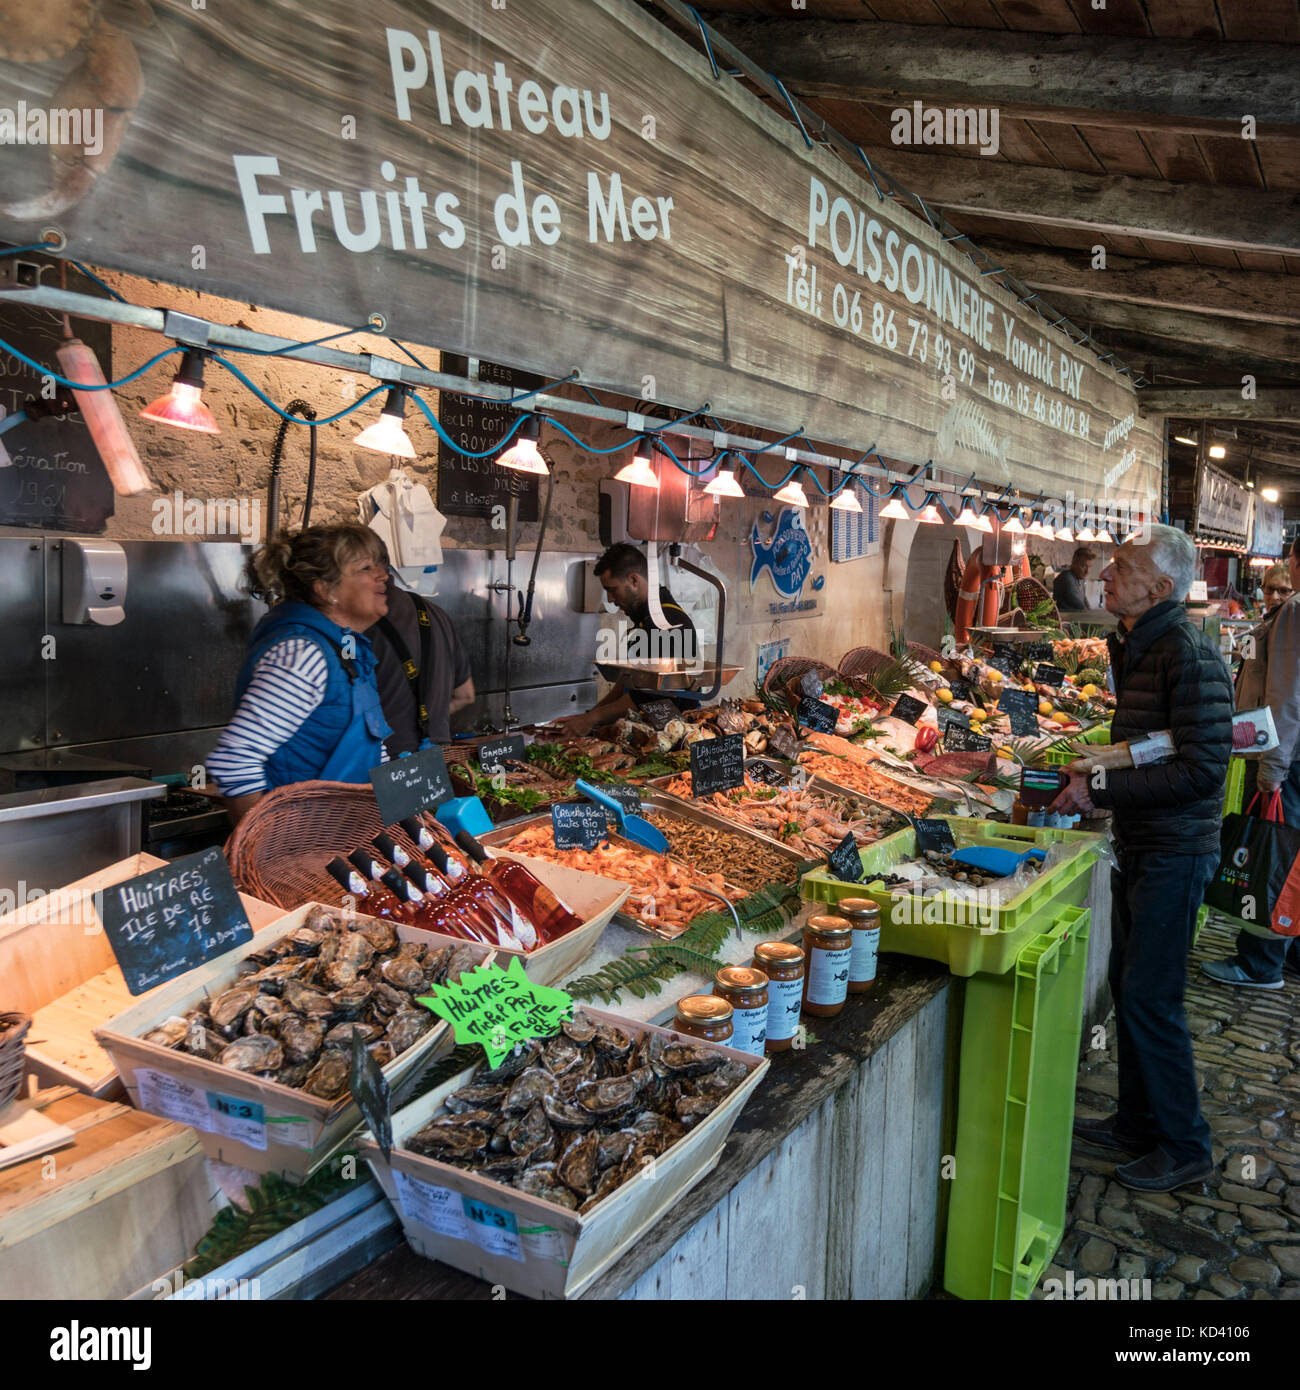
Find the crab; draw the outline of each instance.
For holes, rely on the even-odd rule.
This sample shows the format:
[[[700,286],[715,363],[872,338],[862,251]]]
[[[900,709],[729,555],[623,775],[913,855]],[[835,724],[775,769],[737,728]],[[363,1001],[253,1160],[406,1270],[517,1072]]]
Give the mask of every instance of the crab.
[[[44,191],[10,201],[0,196],[0,215],[22,222],[55,216],[78,204],[112,165],[143,92],[143,75],[135,48],[127,34],[104,17],[104,0],[0,0],[0,60],[16,65],[47,64],[72,56],[80,60],[64,77],[50,100],[51,109],[102,111],[102,140],[96,153],[70,141],[50,144],[50,184]],[[136,17],[153,13],[139,0],[128,7]]]

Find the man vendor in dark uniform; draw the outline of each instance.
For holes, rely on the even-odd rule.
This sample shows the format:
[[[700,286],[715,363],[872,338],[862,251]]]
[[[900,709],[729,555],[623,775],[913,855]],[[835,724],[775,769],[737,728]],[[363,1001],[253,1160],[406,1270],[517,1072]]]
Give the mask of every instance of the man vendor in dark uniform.
[[[656,631],[650,614],[647,560],[642,552],[632,544],[620,543],[610,547],[595,561],[594,572],[609,599],[632,620],[631,632],[651,633]],[[682,708],[690,708],[699,701],[675,691],[667,696],[658,691],[629,689],[621,676],[590,711],[558,720],[568,734],[582,736],[602,725],[614,722],[635,708],[652,700],[667,698]],[[657,656],[692,664],[697,658],[694,623],[664,584],[659,586],[659,602],[672,638],[662,638],[653,653]]]
[[[418,750],[428,742],[443,743],[451,741],[450,716],[474,703],[475,693],[469,660],[449,615],[428,600],[408,591],[395,582],[390,571],[387,614],[366,632],[377,661],[377,680],[383,713],[393,732],[384,741],[390,758]]]

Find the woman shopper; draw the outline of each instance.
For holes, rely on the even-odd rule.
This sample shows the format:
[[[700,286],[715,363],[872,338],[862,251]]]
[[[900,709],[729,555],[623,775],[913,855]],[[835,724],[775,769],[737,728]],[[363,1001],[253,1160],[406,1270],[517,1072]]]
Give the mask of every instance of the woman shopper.
[[[1274,790],[1280,790],[1283,818],[1288,826],[1300,828],[1300,598],[1294,595],[1300,579],[1300,556],[1295,542],[1286,566],[1274,565],[1264,577],[1265,615],[1244,640],[1249,643],[1236,683],[1235,703],[1238,711],[1270,706],[1279,737],[1279,747],[1260,757],[1246,759],[1243,806],[1248,806],[1257,792],[1267,801]],[[1219,984],[1270,990],[1284,988],[1283,972],[1300,974],[1300,938],[1261,938],[1243,930],[1238,935],[1234,956],[1226,960],[1202,962],[1201,971]]]
[[[391,731],[382,713],[372,649],[364,633],[387,612],[387,557],[381,540],[367,526],[347,524],[318,526],[275,536],[249,558],[247,577],[249,591],[274,605],[253,630],[246,660],[237,680],[235,714],[206,763],[236,822],[272,787],[311,780],[366,783],[369,771],[386,758],[383,740]]]

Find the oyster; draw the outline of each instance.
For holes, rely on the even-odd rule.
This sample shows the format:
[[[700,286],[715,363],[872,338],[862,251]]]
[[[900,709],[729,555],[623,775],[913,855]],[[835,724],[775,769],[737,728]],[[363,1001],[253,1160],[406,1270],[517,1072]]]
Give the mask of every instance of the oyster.
[[[371,1003],[376,1013],[385,1016],[390,1016],[402,1009],[410,1006],[410,998],[405,994],[380,980],[373,984]]]
[[[256,987],[241,985],[227,990],[211,1002],[208,1013],[215,1028],[227,1033],[236,1028],[243,1016],[253,1004],[258,994]]]
[[[208,1060],[215,1060],[226,1045],[226,1040],[209,1028],[204,1022],[201,1016],[196,1015],[188,1023],[183,1041],[185,1051]]]
[[[397,933],[392,924],[381,919],[357,920],[355,926],[356,932],[367,941],[376,953],[385,953],[396,948],[398,941]]]
[[[597,1164],[600,1142],[600,1136],[594,1133],[587,1133],[577,1142],[570,1145],[556,1164],[556,1175],[565,1186],[583,1198],[592,1194],[597,1180]]]
[[[610,1134],[601,1134],[597,1163],[598,1169],[604,1170],[622,1163],[638,1136],[632,1130],[622,1129]]]
[[[697,1043],[668,1043],[663,1052],[663,1066],[672,1074],[679,1077],[701,1075],[719,1068],[726,1059],[722,1053]]]
[[[326,1018],[334,1012],[334,1005],[329,995],[322,991],[294,979],[286,982],[281,997],[288,1006],[296,1012],[309,1017]]]
[[[476,1074],[476,1081],[497,1083],[513,1079],[535,1063],[541,1058],[543,1049],[541,1043],[535,1040],[523,1045],[519,1045],[494,1069],[484,1068]]]
[[[240,1038],[223,1048],[218,1058],[220,1065],[237,1070],[253,1072],[274,1072],[282,1066],[284,1059],[283,1048],[277,1039],[267,1034],[251,1034]]]
[[[352,983],[334,992],[332,999],[333,1006],[332,1013],[335,1018],[348,1019],[357,1017],[369,1003],[373,993],[373,986],[365,979],[358,979]]]
[[[541,1105],[536,1103],[512,1129],[509,1141],[510,1147],[514,1154],[538,1161],[548,1160],[554,1156],[556,1145],[555,1138]]]
[[[536,1165],[528,1169],[514,1180],[516,1189],[575,1211],[579,1205],[577,1197],[560,1182],[556,1175],[556,1164],[548,1162]]]
[[[417,993],[426,989],[426,974],[422,964],[409,955],[400,954],[383,962],[379,969],[381,975],[388,984],[409,993]]]
[[[394,1058],[395,1054],[390,1043],[381,1040],[368,1046],[367,1050],[380,1068],[387,1066]]]
[[[610,1167],[599,1175],[595,1188],[591,1195],[578,1209],[580,1215],[586,1214],[598,1203],[620,1186],[624,1180],[623,1174],[618,1169]]]
[[[242,979],[240,984],[254,984],[264,993],[276,995],[281,994],[284,982],[289,979],[299,978],[312,968],[312,959],[308,957],[294,957],[275,962]]]
[[[338,1049],[328,1049],[323,1053],[306,1078],[302,1089],[308,1093],[327,1100],[335,1100],[347,1090],[349,1075],[349,1056]]]
[[[384,1040],[391,1045],[395,1056],[401,1055],[435,1024],[435,1017],[426,1009],[405,1009],[393,1016],[388,1025]]]
[[[703,1095],[705,1096],[683,1096],[676,1102],[675,1111],[678,1119],[689,1129],[716,1109],[721,1100],[720,1096]]]
[[[585,1060],[584,1053],[581,1047],[566,1037],[560,1035],[546,1045],[542,1054],[544,1066],[555,1076],[562,1076],[580,1066]]]
[[[632,1050],[633,1042],[630,1036],[618,1028],[598,1021],[595,1026],[595,1048],[600,1055],[611,1060],[618,1060],[627,1057]]]
[[[453,1113],[462,1113],[468,1110],[477,1109],[493,1110],[499,1106],[507,1093],[505,1086],[486,1084],[472,1084],[448,1095],[445,1102],[446,1108]]]
[[[652,1075],[647,1067],[644,1072],[633,1072],[625,1076],[585,1082],[576,1087],[574,1099],[582,1109],[603,1120],[612,1118],[625,1112],[636,1103],[638,1095]]]
[[[337,1025],[324,1034],[324,1046],[329,1047],[339,1047],[351,1050],[353,1036],[359,1035],[364,1045],[379,1039],[382,1030],[376,1025],[352,1021],[348,1021]]]
[[[278,1035],[283,1045],[286,1059],[291,1063],[313,1061],[321,1048],[325,1033],[325,1026],[321,1021],[290,1014],[285,1016],[278,1024]]]
[[[278,945],[286,954],[315,955],[319,950],[325,939],[324,932],[301,926],[287,933]]]
[[[309,911],[303,925],[306,929],[321,934],[345,927],[347,919],[339,911],[318,905]]]
[[[284,1066],[276,1075],[275,1080],[280,1084],[297,1089],[301,1088],[310,1073],[312,1064],[308,1062],[295,1062]]]
[[[478,952],[473,946],[466,944],[453,947],[450,955],[445,963],[443,981],[454,981],[458,980],[462,972],[475,968],[478,962]]]
[[[178,1016],[172,1016],[143,1036],[144,1041],[166,1048],[175,1048],[186,1040],[189,1024],[185,1018]]]
[[[556,1096],[556,1081],[553,1075],[540,1067],[533,1067],[524,1072],[513,1082],[501,1103],[501,1110],[504,1115],[522,1114],[547,1095]]]
[[[574,1013],[573,1017],[562,1025],[562,1032],[572,1041],[582,1046],[591,1042],[596,1037],[596,1025],[583,1011],[579,1010]]]

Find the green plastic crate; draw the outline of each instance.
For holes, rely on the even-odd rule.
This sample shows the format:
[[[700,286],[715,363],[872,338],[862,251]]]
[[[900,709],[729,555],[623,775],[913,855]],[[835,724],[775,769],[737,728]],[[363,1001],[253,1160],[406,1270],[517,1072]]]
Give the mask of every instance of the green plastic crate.
[[[961,1299],[1027,1300],[1061,1241],[1065,1224],[1075,1091],[1090,924],[1089,910],[1067,906],[1054,915],[1050,928],[1023,945],[1012,970],[1001,976],[979,975],[966,982],[960,1058],[955,1166],[946,1245],[944,1288]]]
[[[1095,724],[1083,734],[1073,738],[1073,742],[1079,744],[1102,745],[1110,743],[1110,722]],[[1055,750],[1049,749],[1041,756],[1045,766],[1064,766],[1075,760],[1076,755],[1066,750]]]
[[[942,817],[950,823],[958,849],[982,844],[1020,851],[1033,847],[1048,848],[1056,843],[1079,844],[1086,847],[1072,859],[1036,876],[1018,896],[991,910],[989,922],[971,921],[973,904],[963,904],[951,892],[923,900],[923,908],[910,894],[896,900],[879,878],[901,862],[915,857],[915,832],[908,827],[859,851],[864,868],[864,880],[855,884],[836,879],[828,864],[803,876],[802,896],[831,905],[846,897],[858,896],[872,899],[881,910],[880,950],[945,962],[953,974],[965,977],[981,972],[1003,974],[1011,969],[1025,944],[1046,929],[1063,906],[1081,906],[1088,895],[1096,851],[1102,837],[1090,832],[1012,825],[959,817]],[[941,920],[926,922],[925,917],[941,916]],[[923,920],[905,921],[907,915]]]

